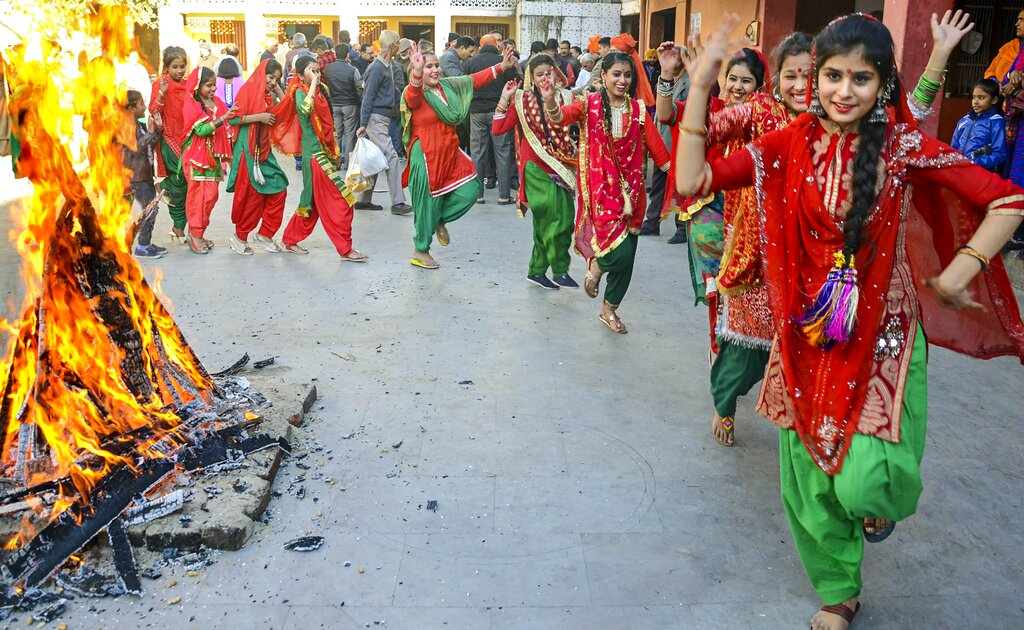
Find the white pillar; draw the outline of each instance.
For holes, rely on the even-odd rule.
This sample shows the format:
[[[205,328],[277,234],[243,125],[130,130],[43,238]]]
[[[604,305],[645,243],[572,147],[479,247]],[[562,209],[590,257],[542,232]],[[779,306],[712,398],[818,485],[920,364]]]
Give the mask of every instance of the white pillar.
[[[158,8],[159,42],[161,53],[167,46],[185,46],[188,42],[184,26],[183,4],[173,2],[166,5],[160,5]]]
[[[265,22],[265,16],[259,8],[253,9],[248,5],[244,13],[246,50],[245,66],[250,74],[255,69],[257,60],[264,49],[264,43],[267,37]]]
[[[452,9],[450,0],[437,0],[435,7],[435,50],[439,55],[444,51],[444,47],[447,43],[447,37],[452,28]]]

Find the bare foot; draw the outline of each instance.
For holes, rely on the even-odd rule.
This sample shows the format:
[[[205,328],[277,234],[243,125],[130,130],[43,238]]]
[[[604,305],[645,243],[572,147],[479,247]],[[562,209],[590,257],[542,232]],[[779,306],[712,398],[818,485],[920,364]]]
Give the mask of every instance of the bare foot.
[[[588,263],[588,267],[585,278],[584,287],[586,294],[591,298],[596,298],[599,291],[602,272],[596,258],[592,258]]]
[[[712,423],[712,431],[715,438],[718,442],[724,446],[733,446],[735,441],[734,430],[734,420],[732,417],[722,418],[715,410]]]
[[[847,630],[850,626],[850,624],[859,607],[858,598],[854,597],[842,603],[841,606],[847,606],[849,620],[840,614],[823,610],[819,610],[810,620],[810,628],[813,630]]]

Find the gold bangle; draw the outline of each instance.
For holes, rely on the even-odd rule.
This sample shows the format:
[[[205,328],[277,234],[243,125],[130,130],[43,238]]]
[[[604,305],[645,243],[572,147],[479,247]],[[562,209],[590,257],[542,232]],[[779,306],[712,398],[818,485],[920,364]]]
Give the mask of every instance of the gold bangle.
[[[948,70],[944,69],[939,69],[926,66],[926,70],[928,70],[942,74],[944,78],[948,73]]]
[[[990,265],[990,259],[982,254],[972,247],[966,244],[957,248],[956,253],[959,254],[964,254],[974,258],[980,263],[982,271],[985,271]]]
[[[683,135],[687,135],[701,137],[707,137],[707,128],[692,128],[680,125],[679,132]]]

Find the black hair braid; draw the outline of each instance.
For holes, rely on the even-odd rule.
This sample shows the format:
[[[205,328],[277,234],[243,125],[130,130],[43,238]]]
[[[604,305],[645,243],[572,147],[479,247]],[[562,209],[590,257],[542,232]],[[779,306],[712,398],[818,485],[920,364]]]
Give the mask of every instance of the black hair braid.
[[[878,123],[869,123],[866,119],[861,121],[859,144],[853,166],[854,172],[852,184],[852,201],[844,222],[844,253],[848,260],[857,253],[861,244],[864,224],[877,199],[878,166],[886,139],[887,126],[886,122]]]
[[[553,139],[549,129],[544,110],[544,102],[540,93],[538,86],[534,83],[532,90],[536,99],[538,106],[541,124],[547,141],[549,143],[553,142]],[[556,95],[556,101],[557,99],[557,93]]]
[[[606,134],[610,142],[613,139],[611,123],[611,110],[610,101],[606,87],[602,84],[600,91],[602,102],[603,118]]]

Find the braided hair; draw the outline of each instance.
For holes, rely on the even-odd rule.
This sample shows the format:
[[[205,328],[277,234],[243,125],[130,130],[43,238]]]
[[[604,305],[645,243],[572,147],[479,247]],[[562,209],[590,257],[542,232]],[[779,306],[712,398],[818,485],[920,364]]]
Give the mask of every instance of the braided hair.
[[[550,55],[544,54],[538,54],[531,57],[527,67],[527,71],[532,83],[532,90],[538,104],[540,113],[540,120],[547,142],[552,142],[552,137],[549,128],[544,110],[543,101],[538,85],[533,79],[533,73],[535,69],[543,65],[549,65],[555,68],[555,61]]]
[[[893,104],[898,95],[898,83],[892,35],[882,23],[868,16],[856,14],[834,22],[819,33],[814,40],[815,58],[815,72],[818,73],[826,61],[833,56],[850,54],[856,51],[878,72],[882,86],[896,86],[896,90],[885,89],[886,105]],[[859,145],[854,159],[851,204],[844,221],[844,253],[848,259],[860,249],[864,224],[876,202],[879,167],[887,135],[887,121],[872,122],[869,114],[859,121]]]

